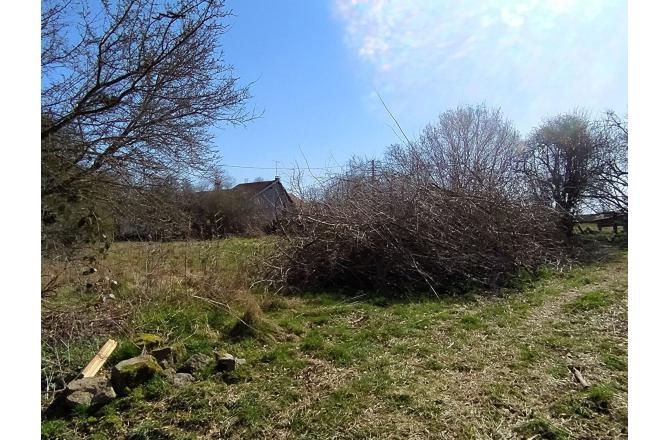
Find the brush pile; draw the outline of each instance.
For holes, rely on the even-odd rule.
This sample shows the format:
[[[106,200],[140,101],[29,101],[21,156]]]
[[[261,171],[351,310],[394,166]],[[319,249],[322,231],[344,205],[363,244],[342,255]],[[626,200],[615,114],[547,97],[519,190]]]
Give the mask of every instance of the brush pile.
[[[541,265],[557,262],[561,254],[552,212],[538,205],[522,204],[511,200],[496,192],[473,193],[449,191],[433,186],[407,186],[395,180],[384,182],[346,182],[346,194],[330,194],[322,200],[302,206],[300,211],[285,219],[282,227],[287,239],[272,260],[272,278],[288,286],[306,289],[318,287],[346,287],[389,291],[399,289],[436,291],[469,280],[487,286],[499,286],[522,269],[533,271]]]

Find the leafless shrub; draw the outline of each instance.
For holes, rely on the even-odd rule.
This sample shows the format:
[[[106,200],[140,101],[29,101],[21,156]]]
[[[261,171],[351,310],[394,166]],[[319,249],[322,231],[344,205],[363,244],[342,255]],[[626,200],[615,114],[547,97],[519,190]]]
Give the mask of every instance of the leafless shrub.
[[[259,215],[257,205],[253,203],[242,193],[228,190],[224,191],[215,190],[193,193],[186,203],[185,209],[191,219],[191,229],[194,237],[208,239],[222,237],[232,234],[260,234],[262,224],[258,220]]]

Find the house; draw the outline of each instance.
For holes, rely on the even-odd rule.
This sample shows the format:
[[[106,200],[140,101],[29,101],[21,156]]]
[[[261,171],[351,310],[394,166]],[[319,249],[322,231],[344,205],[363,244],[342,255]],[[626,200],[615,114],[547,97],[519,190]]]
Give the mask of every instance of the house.
[[[241,195],[256,207],[257,217],[263,223],[270,224],[274,222],[285,212],[297,206],[301,202],[298,198],[286,191],[277,175],[274,180],[268,181],[261,181],[239,184],[228,190]]]

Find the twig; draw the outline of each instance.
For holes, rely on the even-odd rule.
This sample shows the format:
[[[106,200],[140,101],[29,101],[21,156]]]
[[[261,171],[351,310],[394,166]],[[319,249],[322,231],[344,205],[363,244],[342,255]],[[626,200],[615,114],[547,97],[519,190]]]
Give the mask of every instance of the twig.
[[[590,387],[590,383],[583,377],[581,373],[577,367],[571,365],[569,368],[574,375],[575,377],[581,385],[585,388],[586,388]]]

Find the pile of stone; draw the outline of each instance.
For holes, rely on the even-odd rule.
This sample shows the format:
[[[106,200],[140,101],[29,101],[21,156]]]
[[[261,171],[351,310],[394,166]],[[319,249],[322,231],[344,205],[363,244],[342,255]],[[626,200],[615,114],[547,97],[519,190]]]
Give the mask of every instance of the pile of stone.
[[[245,359],[237,358],[228,353],[222,352],[214,353],[214,358],[202,353],[196,353],[188,358],[185,348],[181,343],[162,347],[163,340],[157,335],[141,334],[134,342],[144,347],[144,354],[118,362],[111,370],[110,376],[104,375],[73,380],[59,394],[46,411],[47,417],[64,415],[82,404],[94,412],[117,397],[127,395],[132,389],[141,385],[157,375],[164,376],[174,387],[182,387],[196,381],[195,375],[209,369],[225,374],[234,371],[236,367],[245,363]]]

